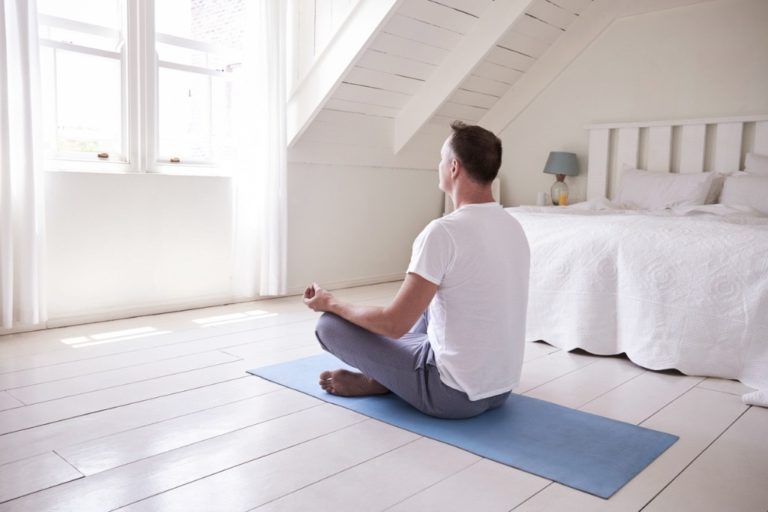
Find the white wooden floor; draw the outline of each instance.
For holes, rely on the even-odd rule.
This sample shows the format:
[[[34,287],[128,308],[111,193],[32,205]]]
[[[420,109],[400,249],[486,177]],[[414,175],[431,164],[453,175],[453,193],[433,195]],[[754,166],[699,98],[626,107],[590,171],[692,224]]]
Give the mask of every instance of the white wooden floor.
[[[735,382],[644,371],[624,359],[565,353],[542,343],[528,343],[522,381],[518,391],[537,398],[680,435],[680,440],[610,500],[600,499],[399,429],[245,374],[245,369],[320,353],[312,332],[316,316],[295,297],[0,337],[0,511],[92,511],[125,510],[241,511],[250,510],[537,511],[541,510],[768,511],[768,409],[744,406],[738,395],[746,388]],[[393,296],[399,282],[339,291],[339,295],[354,301],[381,305]]]

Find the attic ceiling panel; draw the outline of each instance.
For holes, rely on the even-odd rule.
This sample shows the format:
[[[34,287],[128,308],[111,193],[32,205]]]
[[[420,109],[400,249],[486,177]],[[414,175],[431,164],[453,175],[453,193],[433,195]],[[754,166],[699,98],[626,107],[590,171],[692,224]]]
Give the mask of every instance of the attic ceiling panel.
[[[523,72],[484,60],[477,66],[473,72],[473,74],[480,77],[487,78],[500,82],[505,83],[509,86],[521,76]]]
[[[535,59],[541,56],[548,48],[549,44],[543,41],[510,29],[497,43],[497,45],[523,54]]]
[[[337,89],[333,97],[337,99],[362,103],[367,103],[378,106],[391,107],[398,109],[402,107],[409,97],[409,95],[397,92],[371,87],[342,82]]]
[[[385,53],[375,50],[367,50],[357,64],[361,67],[386,72],[393,74],[417,79],[426,80],[437,66]]]
[[[552,3],[548,0],[535,0],[525,11],[538,19],[539,19],[549,24],[562,29],[566,28],[572,22],[577,18],[576,14]]]
[[[449,100],[456,103],[487,109],[491,107],[499,98],[499,96],[492,95],[475,92],[464,89],[457,89],[451,96]]]
[[[363,68],[359,66],[355,66],[347,75],[344,81],[348,83],[373,87],[406,94],[413,95],[423,83],[423,80],[400,76],[387,72]]]
[[[515,31],[539,40],[550,46],[563,32],[563,30],[544,21],[536,18],[528,14],[526,14],[516,19],[510,28]]]
[[[402,57],[435,65],[440,64],[450,51],[430,45],[429,45],[384,32],[378,35],[369,48],[382,52]]]
[[[551,3],[577,14],[581,13],[585,9],[591,4],[592,0],[551,0]]]
[[[480,16],[485,9],[487,9],[491,2],[491,0],[434,0],[434,3],[436,3],[456,9],[463,12],[477,16]]]
[[[492,95],[501,97],[508,89],[510,84],[482,77],[472,74],[461,84],[460,88],[468,90]]]
[[[438,111],[438,114],[444,116],[456,119],[468,120],[476,123],[486,113],[487,109],[468,105],[464,105],[450,101],[446,101]]]
[[[397,108],[375,105],[339,99],[332,97],[325,104],[325,108],[330,110],[337,111],[364,114],[381,117],[394,118],[400,110]]]
[[[452,50],[458,43],[462,36],[461,34],[429,23],[405,16],[395,14],[387,24],[384,30],[388,33],[448,50]]]
[[[495,64],[500,65],[520,71],[526,71],[535,61],[535,59],[516,51],[504,47],[494,46],[483,59]]]
[[[477,16],[463,12],[447,6],[427,0],[410,0],[402,4],[398,11],[398,14],[405,16],[462,34],[466,34],[471,28],[477,20]]]

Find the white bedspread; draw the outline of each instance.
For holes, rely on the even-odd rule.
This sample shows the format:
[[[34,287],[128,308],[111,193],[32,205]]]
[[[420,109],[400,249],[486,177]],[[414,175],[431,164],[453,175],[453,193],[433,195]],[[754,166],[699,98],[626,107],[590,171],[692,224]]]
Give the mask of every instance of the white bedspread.
[[[527,329],[528,340],[544,340],[565,350],[580,348],[598,355],[626,353],[633,362],[650,369],[676,369],[686,374],[736,379],[758,391],[744,396],[748,402],[768,407],[768,218],[715,208],[693,211],[646,214],[585,206],[573,208],[508,208],[509,212],[521,222],[531,245],[532,262]]]

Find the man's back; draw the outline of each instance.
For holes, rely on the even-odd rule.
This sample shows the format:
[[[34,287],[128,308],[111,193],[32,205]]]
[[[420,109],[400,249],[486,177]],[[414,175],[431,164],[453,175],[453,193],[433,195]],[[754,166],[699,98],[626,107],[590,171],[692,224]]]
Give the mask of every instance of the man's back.
[[[430,318],[428,334],[442,381],[449,386],[464,391],[472,401],[510,391],[518,383],[523,355],[530,255],[527,241],[519,223],[496,203],[467,204],[447,216],[432,222],[416,240],[409,270],[438,285],[438,290],[429,307]]]

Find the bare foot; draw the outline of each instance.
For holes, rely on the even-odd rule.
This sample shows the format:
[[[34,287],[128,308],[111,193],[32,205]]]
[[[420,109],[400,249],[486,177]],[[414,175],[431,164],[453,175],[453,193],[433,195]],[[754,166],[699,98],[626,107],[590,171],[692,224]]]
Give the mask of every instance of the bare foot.
[[[320,374],[319,383],[322,389],[329,393],[341,396],[363,396],[389,393],[388,389],[373,379],[368,377],[363,374],[342,369],[332,371],[325,371]]]

